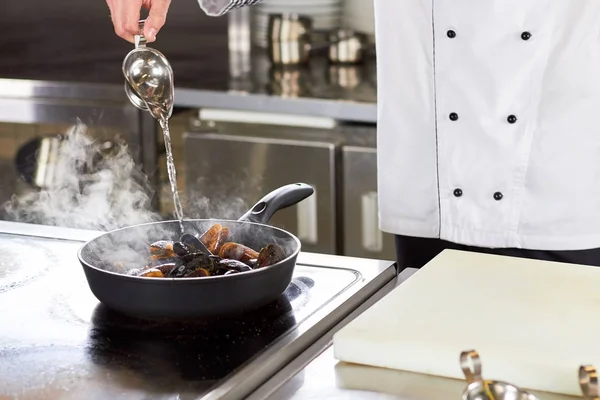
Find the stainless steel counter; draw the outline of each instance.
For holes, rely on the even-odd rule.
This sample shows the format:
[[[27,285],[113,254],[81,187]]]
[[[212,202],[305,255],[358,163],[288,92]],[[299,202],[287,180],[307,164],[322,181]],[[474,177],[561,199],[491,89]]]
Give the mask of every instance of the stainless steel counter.
[[[303,353],[290,363],[277,374],[267,381],[250,396],[247,400],[275,399],[280,400],[326,399],[339,399],[366,398],[363,393],[355,392],[354,388],[337,387],[338,362],[333,356],[332,339],[334,334],[385,296],[398,286],[411,277],[418,270],[413,268],[407,268],[396,277],[347,316]],[[372,397],[379,399],[380,393],[375,392]],[[367,368],[362,366],[356,368]]]
[[[296,96],[266,92],[260,83],[252,83],[244,90],[231,89],[232,83],[218,88],[187,87],[176,82],[175,97],[175,107],[188,108],[221,108],[235,110],[327,117],[343,121],[376,123],[376,88],[370,83],[365,83],[355,89],[347,89],[317,81],[307,84],[311,87],[307,92]],[[44,80],[30,79],[0,79],[0,121],[5,122],[22,123],[64,121],[64,107],[78,106],[76,113],[85,122],[92,121],[95,116],[88,111],[92,105],[97,110],[102,109],[102,120],[109,121],[121,118],[113,117],[111,113],[121,113],[124,106],[130,113],[136,111],[128,105],[121,82],[54,81],[51,76],[45,76]],[[326,67],[308,72],[316,75],[328,73]],[[52,101],[54,105],[55,110],[45,111]],[[267,79],[266,85],[272,84],[275,78]]]
[[[230,25],[228,18],[215,18],[206,16],[195,1],[181,1],[171,3],[167,22],[152,46],[163,52],[173,66],[176,91],[176,105],[182,107],[219,107],[223,105],[234,109],[255,110],[330,117],[351,120],[375,121],[376,84],[374,62],[359,68],[331,68],[323,62],[311,63],[309,70],[273,71],[265,56],[260,50],[252,49],[249,58],[245,55],[242,77],[236,70],[236,58],[229,47],[237,40],[229,33]],[[0,78],[22,80],[27,98],[37,93],[39,86],[62,82],[65,99],[81,94],[83,99],[90,101],[100,100],[105,96],[89,86],[96,85],[118,94],[111,100],[126,101],[122,88],[121,62],[133,45],[115,36],[105,1],[85,2],[77,0],[57,0],[50,2],[35,0],[23,0],[16,2],[4,2],[1,17],[3,38],[0,44],[3,56],[0,62]],[[14,98],[3,89],[6,81],[0,80],[0,99]],[[0,107],[0,115],[5,116],[5,102]],[[299,93],[290,93],[287,88],[299,88]],[[245,47],[245,42],[232,46],[238,48]]]
[[[243,399],[272,376],[286,369],[289,362],[300,356],[310,359],[317,355],[315,343],[342,320],[396,276],[395,266],[392,262],[301,253],[292,283],[278,303],[239,316],[209,320],[192,320],[182,323],[139,320],[121,316],[98,303],[87,286],[76,255],[83,242],[97,236],[99,232],[0,221],[0,310],[5,320],[11,323],[0,326],[0,398],[71,399],[194,399]]]

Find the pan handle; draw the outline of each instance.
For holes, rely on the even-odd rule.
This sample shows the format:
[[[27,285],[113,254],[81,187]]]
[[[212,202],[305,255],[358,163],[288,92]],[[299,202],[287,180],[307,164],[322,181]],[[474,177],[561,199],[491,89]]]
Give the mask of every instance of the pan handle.
[[[295,183],[286,185],[274,190],[266,195],[238,220],[241,222],[251,222],[267,224],[273,215],[280,210],[296,204],[312,195],[315,191],[311,186],[303,183]]]

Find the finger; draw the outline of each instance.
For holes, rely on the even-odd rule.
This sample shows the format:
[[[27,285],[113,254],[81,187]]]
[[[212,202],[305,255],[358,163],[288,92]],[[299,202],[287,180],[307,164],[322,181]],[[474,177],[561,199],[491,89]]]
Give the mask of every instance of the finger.
[[[140,17],[141,0],[112,0],[114,8],[115,27],[115,31],[118,36],[128,41],[133,43],[133,36],[138,34],[139,28],[138,22]]]
[[[150,9],[149,14],[144,27],[144,34],[146,38],[150,43],[156,40],[156,35],[164,25],[166,21],[167,14],[170,4],[170,0],[153,0]]]
[[[111,21],[113,24],[113,26],[115,26],[114,9],[113,4],[113,0],[106,0],[109,9]]]

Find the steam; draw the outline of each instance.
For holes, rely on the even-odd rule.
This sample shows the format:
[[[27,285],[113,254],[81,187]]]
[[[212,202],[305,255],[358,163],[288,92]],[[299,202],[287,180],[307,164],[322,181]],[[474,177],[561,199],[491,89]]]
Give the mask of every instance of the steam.
[[[153,210],[151,202],[152,193],[147,178],[137,166],[128,151],[126,143],[121,140],[115,141],[109,153],[103,149],[101,141],[93,140],[87,133],[87,127],[80,123],[70,129],[56,148],[56,155],[52,161],[54,170],[53,178],[45,183],[44,187],[19,196],[15,195],[4,206],[9,218],[23,222],[66,227],[111,231],[126,227],[130,228],[100,237],[88,245],[83,254],[83,259],[95,266],[118,273],[126,273],[129,269],[144,267],[147,263],[150,243],[160,240],[177,240],[181,234],[177,220],[152,225],[132,226],[161,220],[160,215]],[[242,174],[239,170],[232,179],[223,179],[220,184],[213,179],[197,178],[195,188],[210,188],[209,198],[205,193],[196,190],[189,192],[185,211],[188,218],[205,218],[202,222],[184,221],[184,230],[199,237],[220,219],[237,220],[253,205],[242,199],[250,192],[257,202],[264,194],[261,190],[261,179],[251,177],[262,176],[259,172],[246,170]],[[269,228],[262,228],[252,224],[234,224],[230,225],[230,241],[246,244],[258,251],[267,244],[274,243],[283,247],[289,256],[297,249],[296,243],[286,234]],[[203,171],[202,176],[211,176],[210,171]]]
[[[202,165],[197,169],[201,176],[196,178],[189,177],[187,182],[194,182],[188,189],[188,194],[186,198],[186,214],[192,218],[221,219],[236,220],[246,213],[264,194],[261,189],[262,183],[262,173],[252,174],[246,169],[241,169],[230,175],[225,177],[221,170],[217,178],[211,168]],[[252,204],[244,199],[248,197],[256,198]],[[205,188],[210,188],[210,193],[204,192]],[[189,174],[193,174],[193,171],[185,171]]]
[[[21,196],[14,195],[4,206],[8,216],[17,221],[75,228],[107,231],[131,225],[159,220],[159,215],[151,211],[151,191],[146,177],[136,166],[128,151],[127,145],[121,140],[115,141],[111,154],[101,157],[101,146],[86,134],[87,127],[81,123],[74,126],[68,131],[58,147],[53,166],[54,170],[53,178],[37,191],[29,192]]]

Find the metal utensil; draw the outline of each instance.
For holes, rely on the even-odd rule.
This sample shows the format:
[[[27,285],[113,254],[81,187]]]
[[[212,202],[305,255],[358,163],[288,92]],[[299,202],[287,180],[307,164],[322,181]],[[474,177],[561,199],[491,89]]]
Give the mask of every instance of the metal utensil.
[[[308,61],[311,48],[311,37],[313,22],[310,17],[297,14],[270,14],[268,22],[268,51],[269,57],[272,63],[278,65],[295,65],[304,64]]]
[[[482,379],[482,365],[478,353],[473,349],[468,351],[463,351],[460,356],[460,364],[468,385],[464,391],[462,397],[463,400],[539,400],[536,396],[514,385],[502,381],[486,380]]]
[[[600,400],[600,397],[598,385],[598,375],[596,370],[594,366],[588,365],[582,365],[579,369],[579,381],[583,396],[584,400]]]
[[[131,103],[139,109],[140,109],[144,111],[148,111],[148,108],[146,104],[134,91],[127,81],[124,84],[124,86],[125,92]]]
[[[125,92],[133,105],[143,110],[148,110],[156,120],[167,120],[172,115],[174,99],[173,71],[171,65],[163,54],[157,50],[146,46],[146,40],[143,34],[144,20],[140,20],[139,25],[139,34],[134,36],[135,48],[126,55],[122,65],[122,71],[125,78]]]
[[[362,33],[347,29],[337,29],[330,32],[329,37],[329,47],[328,58],[331,63],[340,64],[356,64],[360,63],[364,60],[366,47],[368,42],[368,36]]]

